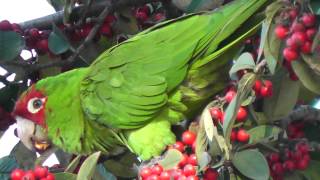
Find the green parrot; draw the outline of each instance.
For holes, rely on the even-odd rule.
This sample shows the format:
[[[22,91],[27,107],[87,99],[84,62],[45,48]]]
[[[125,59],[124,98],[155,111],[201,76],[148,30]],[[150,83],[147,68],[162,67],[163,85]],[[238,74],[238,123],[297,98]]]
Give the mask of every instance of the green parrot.
[[[237,0],[214,11],[192,14],[158,24],[117,45],[105,51],[88,67],[71,70],[52,77],[45,78],[32,85],[18,99],[13,113],[17,122],[17,134],[26,147],[33,150],[44,149],[53,144],[67,152],[81,154],[89,154],[96,151],[100,151],[106,154],[115,154],[123,148],[127,148],[144,160],[160,155],[167,145],[175,143],[175,136],[171,130],[171,126],[186,118],[192,118],[199,109],[214,95],[225,87],[228,77],[227,73],[232,57],[239,51],[239,47],[235,46],[244,36],[234,38],[225,43],[235,31],[265,4],[268,0]]]

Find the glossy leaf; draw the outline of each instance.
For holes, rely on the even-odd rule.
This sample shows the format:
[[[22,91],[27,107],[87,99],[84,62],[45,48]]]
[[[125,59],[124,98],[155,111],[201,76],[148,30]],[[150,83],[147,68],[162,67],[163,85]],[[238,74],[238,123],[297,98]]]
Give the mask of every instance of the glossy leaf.
[[[77,157],[72,160],[65,170],[65,172],[69,172],[70,173],[74,172],[74,171],[77,167],[78,166],[82,156],[80,155],[77,156]]]
[[[22,50],[25,46],[25,42],[22,36],[19,34],[13,31],[1,31],[0,29],[0,60],[12,60],[20,54]]]
[[[94,173],[98,159],[101,153],[102,152],[96,152],[89,156],[83,163],[80,168],[77,176],[77,180],[90,179],[91,179]]]
[[[273,85],[273,91],[272,96],[264,99],[263,106],[263,110],[266,116],[268,117],[269,121],[279,120],[280,119],[287,116],[292,110],[296,104],[299,96],[300,89],[300,85],[301,85],[299,81],[292,81],[289,77],[286,70],[279,70],[273,77],[272,81]]]
[[[230,77],[233,79],[237,79],[237,73],[238,71],[248,69],[253,70],[255,67],[255,63],[253,58],[251,54],[246,52],[246,53],[241,54],[239,58],[236,61],[232,67],[229,72]]]
[[[55,180],[75,180],[77,179],[77,175],[75,174],[64,172],[60,173],[56,173],[54,174],[55,178]]]
[[[175,149],[169,149],[164,156],[164,159],[160,160],[158,163],[166,170],[170,169],[174,167],[179,164],[179,163],[183,157],[182,153],[179,151]]]
[[[253,149],[249,149],[251,150],[246,150],[239,152],[237,152],[234,156],[232,160],[233,165],[245,176],[251,179],[264,180],[268,180],[269,178],[269,169],[268,164],[263,154],[258,151],[259,150]]]
[[[298,61],[294,61],[291,63],[294,71],[297,75],[304,86],[315,93],[320,94],[320,76],[315,73],[308,67],[306,63],[300,60],[296,60]]]
[[[50,34],[48,40],[48,46],[50,51],[55,54],[60,54],[65,52],[70,49],[70,44],[68,40],[65,36],[57,26],[53,24],[52,29],[53,27],[53,31]]]
[[[15,168],[19,168],[19,167],[16,161],[13,156],[5,156],[0,159],[0,179],[9,179],[9,178],[11,171],[15,169]]]
[[[239,82],[239,83],[236,96],[235,96],[226,109],[225,112],[224,120],[223,125],[223,129],[224,137],[228,145],[229,147],[230,145],[230,139],[231,133],[236,117],[237,112],[243,101],[247,98],[251,91],[253,85],[256,79],[256,75],[252,73],[248,73],[243,76]]]
[[[255,143],[272,138],[276,138],[281,131],[281,128],[277,127],[278,126],[265,125],[262,125],[255,127],[246,132],[250,134],[250,138],[249,143]]]

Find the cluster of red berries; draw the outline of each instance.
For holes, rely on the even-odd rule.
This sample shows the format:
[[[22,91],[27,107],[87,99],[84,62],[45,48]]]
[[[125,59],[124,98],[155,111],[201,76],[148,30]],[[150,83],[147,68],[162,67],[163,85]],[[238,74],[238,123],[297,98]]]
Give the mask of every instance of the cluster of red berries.
[[[152,5],[153,4],[148,4],[141,7],[134,9],[133,13],[139,24],[142,25],[143,28],[146,28],[151,26],[165,19],[165,16],[163,12],[156,12],[156,11]]]
[[[287,149],[285,149],[284,154],[285,155],[281,157],[279,153],[272,153],[267,156],[268,163],[270,168],[270,173],[274,180],[282,180],[285,172],[290,172],[296,170],[304,170],[308,167],[310,160],[309,150],[310,150],[308,144],[304,143],[297,143],[294,149],[293,150]]]
[[[11,180],[55,180],[55,176],[51,173],[48,170],[48,168],[39,166],[37,166],[33,169],[35,170],[31,170],[25,171],[21,169],[16,169],[11,172]]]
[[[312,53],[312,48],[313,40],[317,31],[316,24],[316,16],[311,13],[305,13],[299,16],[298,9],[295,8],[283,13],[288,14],[282,24],[277,25],[274,31],[277,38],[281,40],[286,41],[286,46],[283,50],[283,56],[286,62],[284,62],[284,66],[288,69],[291,80],[298,80],[297,76],[294,73],[291,66],[291,62],[296,60],[300,58],[300,53],[307,54]]]
[[[288,136],[289,139],[304,138],[305,136],[303,129],[304,127],[304,122],[292,122],[294,123],[290,123],[287,128],[287,132]]]
[[[271,97],[273,92],[273,86],[271,81],[267,80],[262,81],[260,80],[256,80],[254,85],[253,88],[254,92],[255,90],[255,95],[258,97],[263,97],[263,98],[267,97]]]

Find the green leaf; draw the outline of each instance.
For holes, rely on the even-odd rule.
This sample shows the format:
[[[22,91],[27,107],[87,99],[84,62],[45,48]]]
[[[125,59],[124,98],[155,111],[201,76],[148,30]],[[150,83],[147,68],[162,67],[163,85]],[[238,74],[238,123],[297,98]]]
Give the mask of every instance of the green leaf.
[[[248,69],[253,70],[255,67],[255,62],[251,54],[246,52],[246,53],[241,54],[239,58],[237,59],[235,63],[232,67],[229,72],[230,77],[233,79],[237,79],[237,72],[241,70]]]
[[[35,152],[30,150],[25,147],[21,141],[13,148],[13,149],[10,153],[16,160],[19,165],[19,167],[23,167],[25,169],[31,169],[33,168],[35,164],[34,162],[36,161],[37,157]]]
[[[273,77],[272,81],[273,85],[273,94],[271,97],[267,98],[264,99],[263,108],[263,110],[269,121],[279,120],[280,119],[287,116],[292,110],[296,104],[299,96],[300,88],[301,85],[299,81],[293,81],[290,79],[286,70],[283,69],[278,71],[277,72]]]
[[[225,112],[224,120],[223,125],[223,130],[225,141],[226,141],[228,146],[230,146],[230,139],[231,133],[236,117],[237,112],[243,101],[247,98],[251,91],[253,85],[256,79],[256,75],[253,73],[248,73],[243,76],[239,82],[239,83],[236,96],[235,96],[226,109]]]
[[[69,165],[67,167],[64,172],[70,172],[70,173],[74,172],[74,171],[77,167],[78,166],[82,156],[80,155],[77,156],[77,157],[73,159]]]
[[[19,34],[13,31],[1,31],[0,29],[0,60],[11,60],[18,56],[21,52],[25,46],[25,42],[22,36]]]
[[[56,173],[54,174],[55,178],[55,180],[75,180],[77,179],[77,175],[75,174],[64,172],[60,173]]]
[[[87,158],[86,159],[83,163],[80,168],[77,176],[77,180],[90,179],[91,179],[94,173],[97,162],[99,157],[101,153],[102,152],[97,152],[95,153],[94,153]]]
[[[320,94],[320,76],[316,74],[308,67],[306,63],[301,60],[296,60],[298,61],[293,61],[291,64],[295,73],[296,73],[303,85],[307,88],[315,93]]]
[[[56,25],[53,24],[52,27],[53,29],[49,36],[48,41],[49,50],[53,53],[57,55],[65,52],[71,48],[70,44],[68,40],[65,36]]]
[[[259,180],[268,180],[269,178],[269,169],[268,164],[265,158],[262,153],[261,154],[258,150],[250,149],[251,150],[246,150],[239,152],[237,152],[234,156],[232,160],[233,165],[245,176],[252,179]]]
[[[158,163],[166,170],[170,169],[174,167],[179,164],[179,163],[183,157],[182,153],[179,151],[175,149],[169,149],[166,153],[164,157],[164,159],[160,160]]]
[[[246,132],[248,132],[250,134],[250,138],[249,143],[255,143],[259,142],[263,140],[270,139],[278,136],[278,134],[282,131],[281,128],[277,127],[278,126],[265,125],[261,125],[256,127],[255,127]]]
[[[315,54],[319,54],[319,52],[315,50],[320,46],[318,46],[320,43],[320,28],[319,26],[318,30],[313,39],[312,47],[311,48],[311,52]]]
[[[301,54],[302,58],[306,64],[307,64],[309,68],[313,70],[316,74],[320,75],[320,63],[319,59],[314,56],[306,55],[302,54],[302,56]],[[320,37],[319,38],[320,40]]]
[[[309,164],[307,169],[302,171],[298,171],[301,172],[307,179],[308,180],[314,180],[319,179],[320,175],[320,170],[319,172],[320,166],[320,162],[318,161],[311,160]]]
[[[310,2],[311,6],[312,9],[315,14],[320,15],[320,2],[317,0],[313,0]]]
[[[5,156],[0,159],[0,179],[9,179],[9,178],[11,171],[15,169],[15,168],[19,168],[19,167],[14,157],[12,156]]]
[[[75,4],[76,0],[64,0],[64,12],[63,21],[66,25],[69,22],[70,16],[72,12],[72,10]]]
[[[96,170],[93,177],[95,177],[92,179],[97,180],[117,180],[117,179],[114,175],[107,171],[105,167],[104,168],[103,164],[98,164],[96,168]]]
[[[20,86],[19,84],[11,83],[5,87],[1,89],[0,90],[0,106],[4,108],[7,112],[11,112],[14,106],[16,98],[17,98],[19,92]]]
[[[187,13],[194,12],[199,6],[205,2],[205,0],[192,0],[187,9]]]

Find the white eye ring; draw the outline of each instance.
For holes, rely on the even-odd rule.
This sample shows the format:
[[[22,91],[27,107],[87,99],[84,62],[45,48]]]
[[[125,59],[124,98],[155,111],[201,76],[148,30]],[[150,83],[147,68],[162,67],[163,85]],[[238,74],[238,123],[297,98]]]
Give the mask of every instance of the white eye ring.
[[[31,99],[30,99],[28,103],[27,108],[30,113],[34,114],[40,111],[43,107],[43,103],[45,102],[45,98],[33,98]]]

